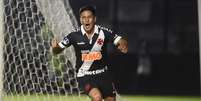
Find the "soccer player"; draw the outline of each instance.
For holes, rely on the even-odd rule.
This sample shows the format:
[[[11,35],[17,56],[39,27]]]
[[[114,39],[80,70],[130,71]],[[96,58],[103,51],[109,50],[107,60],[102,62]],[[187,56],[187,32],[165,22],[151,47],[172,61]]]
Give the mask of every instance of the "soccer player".
[[[75,50],[76,56],[76,67],[77,77],[80,89],[85,91],[85,93],[89,95],[92,100],[93,101],[102,101],[104,98],[104,101],[116,101],[115,96],[115,92],[113,86],[111,77],[109,71],[108,73],[107,56],[107,44],[110,42],[114,43],[119,50],[124,53],[127,53],[128,49],[128,45],[126,40],[120,36],[104,28],[97,25],[96,24],[96,15],[95,8],[92,6],[85,6],[81,8],[79,12],[80,16],[80,20],[81,26],[79,30],[71,33],[67,35],[59,42],[55,39],[52,40],[52,47],[53,53],[57,54],[61,52],[66,47],[73,45]]]

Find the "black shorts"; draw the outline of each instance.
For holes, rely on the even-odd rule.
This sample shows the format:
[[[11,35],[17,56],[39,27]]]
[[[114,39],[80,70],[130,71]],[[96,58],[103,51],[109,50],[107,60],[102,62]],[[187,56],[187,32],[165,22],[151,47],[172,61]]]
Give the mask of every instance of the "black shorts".
[[[105,72],[100,74],[94,75],[89,75],[81,77],[76,78],[78,79],[78,81],[80,90],[85,92],[87,95],[91,89],[94,88],[98,88],[100,91],[103,97],[103,98],[110,97],[114,97],[116,96],[114,87],[113,86],[112,77],[111,77],[109,72],[107,71]]]

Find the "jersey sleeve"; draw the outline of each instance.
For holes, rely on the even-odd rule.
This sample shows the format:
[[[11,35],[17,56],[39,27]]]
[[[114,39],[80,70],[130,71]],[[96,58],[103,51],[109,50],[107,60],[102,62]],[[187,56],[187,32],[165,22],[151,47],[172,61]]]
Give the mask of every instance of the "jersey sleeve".
[[[62,48],[68,47],[72,44],[72,40],[71,33],[67,35],[57,44]]]
[[[120,35],[116,34],[115,33],[111,31],[107,31],[106,36],[107,36],[109,41],[113,43],[115,45],[117,45],[119,40],[122,38]]]

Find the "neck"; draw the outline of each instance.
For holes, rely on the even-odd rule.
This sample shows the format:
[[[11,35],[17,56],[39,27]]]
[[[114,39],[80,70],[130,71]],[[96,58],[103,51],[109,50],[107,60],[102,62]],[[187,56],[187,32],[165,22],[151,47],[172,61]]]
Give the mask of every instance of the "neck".
[[[88,39],[91,39],[94,32],[94,27],[92,30],[88,31],[86,31],[86,36],[87,34]]]
[[[93,34],[93,30],[89,31],[86,31],[86,34],[91,35]]]
[[[91,35],[94,33],[95,28],[94,26],[91,30],[87,31],[85,29],[86,33],[86,34]]]

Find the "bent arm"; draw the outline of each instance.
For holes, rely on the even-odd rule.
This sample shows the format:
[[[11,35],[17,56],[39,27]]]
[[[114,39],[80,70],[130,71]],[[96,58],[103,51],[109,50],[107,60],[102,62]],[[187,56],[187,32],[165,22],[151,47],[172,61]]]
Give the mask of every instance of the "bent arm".
[[[116,33],[108,29],[103,27],[104,28],[100,27],[103,29],[104,29],[104,30],[107,34],[106,33],[107,38],[108,36],[109,42],[113,42],[114,45],[117,46],[118,49],[123,53],[127,53],[128,51],[128,41],[124,38],[123,38],[117,34],[114,34]]]
[[[58,44],[58,43],[57,39],[53,39],[51,42],[51,45],[53,54],[57,54],[61,53],[64,49],[65,48],[61,48]]]

